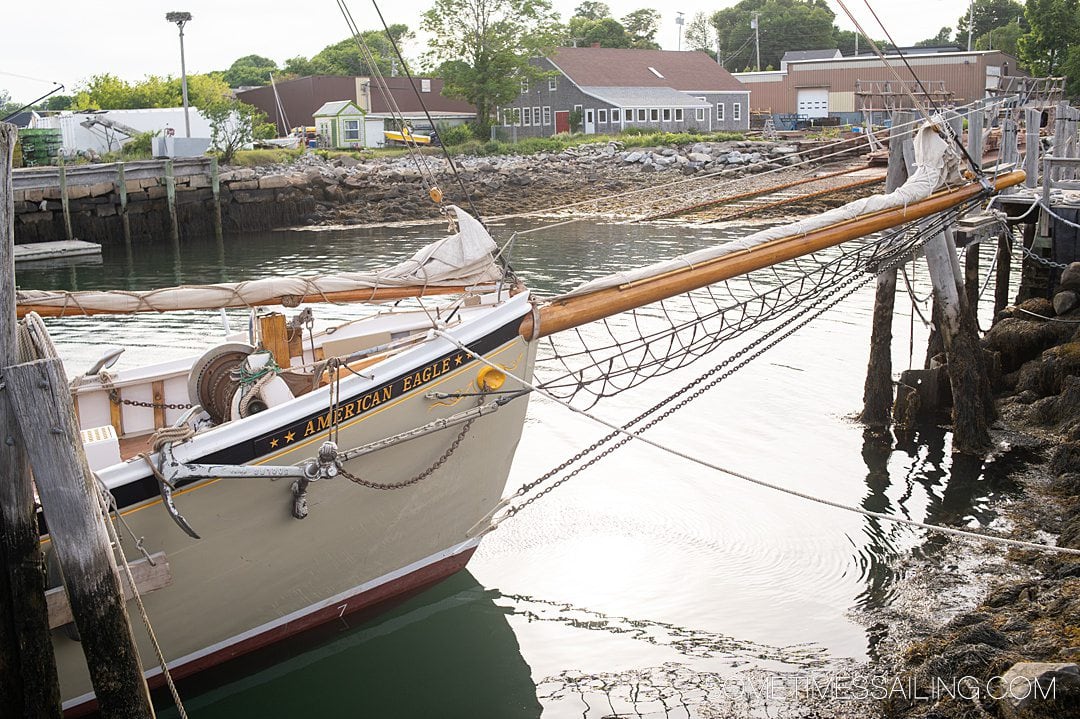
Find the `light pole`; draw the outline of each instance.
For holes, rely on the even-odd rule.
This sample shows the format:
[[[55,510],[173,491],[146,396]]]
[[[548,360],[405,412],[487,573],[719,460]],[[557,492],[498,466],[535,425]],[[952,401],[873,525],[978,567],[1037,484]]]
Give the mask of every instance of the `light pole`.
[[[677,11],[677,16],[675,22],[678,27],[678,42],[677,49],[681,52],[681,43],[683,31],[684,19],[684,13],[680,11]]]
[[[971,0],[969,7],[968,29],[967,46],[967,51],[971,52],[972,48],[973,17],[974,7],[974,0]]]
[[[759,21],[758,23],[759,13],[755,12],[753,15],[751,22],[751,26],[755,34],[755,54],[756,60],[755,67],[755,71],[760,71],[760,53],[759,30]]]
[[[177,25],[179,29],[182,82],[182,96],[184,112],[185,126],[186,137],[191,138],[190,126],[188,92],[183,38],[184,38],[184,25],[192,19],[191,13],[174,11],[166,14],[166,20]]]

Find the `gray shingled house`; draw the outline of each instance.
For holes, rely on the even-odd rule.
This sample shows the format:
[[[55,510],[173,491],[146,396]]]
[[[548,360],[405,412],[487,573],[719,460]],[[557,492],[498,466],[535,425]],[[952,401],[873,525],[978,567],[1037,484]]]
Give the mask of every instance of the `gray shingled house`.
[[[571,129],[571,114],[577,109],[581,114],[580,130],[588,134],[618,132],[628,127],[648,128],[676,132],[694,129],[705,131],[749,129],[749,92],[740,82],[703,52],[600,48],[561,48],[549,57],[533,59],[533,63],[551,74],[537,81],[522,80],[520,94],[512,104],[499,108],[497,123],[518,137],[548,136]]]

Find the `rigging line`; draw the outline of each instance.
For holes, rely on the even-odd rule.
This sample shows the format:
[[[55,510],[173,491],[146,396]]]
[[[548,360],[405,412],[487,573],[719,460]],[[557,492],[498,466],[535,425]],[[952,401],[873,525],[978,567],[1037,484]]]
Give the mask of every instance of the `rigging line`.
[[[528,390],[535,392],[570,411],[588,419],[630,439],[645,443],[663,452],[701,466],[760,487],[808,501],[872,518],[936,532],[964,537],[992,543],[1050,553],[1080,556],[1080,549],[1042,544],[916,521],[893,515],[868,510],[779,485],[715,463],[627,430],[614,423],[575,407],[478,354],[454,337],[442,331],[434,330],[435,334],[451,343],[476,360],[499,371]]]
[[[435,130],[435,125],[426,105],[395,40],[391,34],[387,23],[376,0],[371,1],[386,32],[388,40],[402,65],[403,70],[416,97],[431,127]],[[440,142],[444,154],[450,166],[451,170],[469,205],[472,215],[483,224],[481,217],[463,180],[445,144]]]
[[[900,58],[919,86],[935,113],[941,114],[941,110],[923,85],[922,81],[909,62],[907,58],[893,39],[891,35],[870,4],[870,0],[864,0],[864,3],[882,30]],[[946,127],[950,127],[946,131],[953,139],[976,176],[981,178],[985,176],[982,169],[981,162],[977,163],[971,157],[957,133],[952,132],[951,127],[945,122]],[[871,46],[878,50],[873,40],[868,37]],[[915,102],[914,94],[908,88],[908,93]],[[843,0],[838,0],[838,1],[843,8]],[[845,13],[849,12],[845,6]],[[882,59],[884,63],[884,55]]]

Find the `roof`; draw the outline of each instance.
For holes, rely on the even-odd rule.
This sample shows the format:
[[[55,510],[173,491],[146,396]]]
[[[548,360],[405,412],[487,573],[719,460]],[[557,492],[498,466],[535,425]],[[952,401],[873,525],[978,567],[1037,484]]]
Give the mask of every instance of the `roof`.
[[[685,93],[677,91],[669,87],[657,88],[588,87],[580,87],[582,91],[617,107],[708,107],[710,103],[702,101]]]
[[[33,111],[22,111],[12,116],[6,121],[20,128],[26,128],[30,127],[35,117],[38,117],[37,113]]]
[[[785,52],[780,62],[790,62],[804,60],[813,60],[837,58],[842,56],[839,49],[833,48],[831,49],[818,49],[812,50],[790,51]]]
[[[341,114],[350,107],[355,111],[351,114],[363,114],[362,110],[351,100],[328,101],[313,113],[313,117],[322,116],[336,116]]]
[[[419,77],[413,78],[412,88],[407,77],[383,77],[383,79],[400,112],[406,114],[414,112],[423,112],[425,108],[433,114],[452,114],[457,113],[475,116],[476,108],[467,102],[442,96],[443,84],[442,78],[427,78]],[[391,112],[392,108],[387,103],[382,90],[374,81],[370,90],[372,112],[382,113]],[[429,91],[424,93],[425,81],[429,83]],[[423,102],[423,106],[417,97],[418,93]]]
[[[606,48],[559,48],[548,59],[577,85],[583,87],[662,87],[684,91],[715,92],[745,90],[739,81],[704,52]]]

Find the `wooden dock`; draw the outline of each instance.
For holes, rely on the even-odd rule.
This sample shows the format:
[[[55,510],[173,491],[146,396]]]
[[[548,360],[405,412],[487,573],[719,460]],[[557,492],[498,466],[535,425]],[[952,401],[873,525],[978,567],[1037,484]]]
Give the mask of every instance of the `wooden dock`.
[[[100,244],[76,240],[63,240],[61,241],[19,244],[14,246],[14,259],[16,263],[32,261],[59,259],[94,255],[100,255],[102,251]]]

